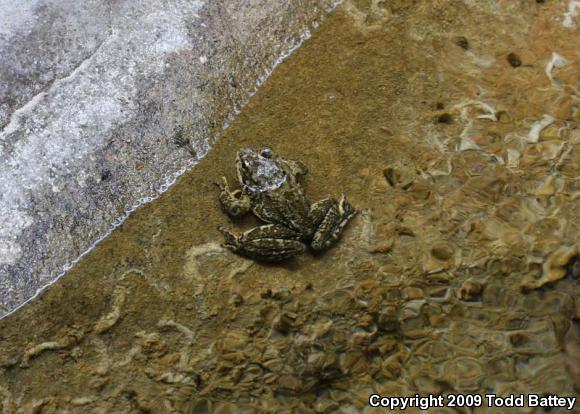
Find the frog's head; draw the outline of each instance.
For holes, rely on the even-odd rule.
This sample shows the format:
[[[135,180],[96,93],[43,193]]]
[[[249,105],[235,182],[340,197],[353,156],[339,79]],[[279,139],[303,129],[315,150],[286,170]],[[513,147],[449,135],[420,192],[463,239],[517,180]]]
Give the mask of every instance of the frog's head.
[[[238,151],[236,161],[237,173],[240,184],[247,187],[250,191],[261,192],[275,189],[281,186],[286,179],[286,172],[281,168],[276,156],[269,147],[264,147],[259,152],[252,149],[243,149]]]

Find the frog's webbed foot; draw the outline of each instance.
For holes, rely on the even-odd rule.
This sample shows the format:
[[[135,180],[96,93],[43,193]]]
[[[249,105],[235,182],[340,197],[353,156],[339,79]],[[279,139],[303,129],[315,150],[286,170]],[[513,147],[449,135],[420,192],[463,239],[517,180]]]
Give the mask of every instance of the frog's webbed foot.
[[[273,224],[269,224],[253,228],[237,236],[222,228],[218,228],[224,234],[225,242],[223,246],[228,248],[234,252],[253,259],[270,262],[277,262],[285,260],[304,252],[306,247],[303,243],[299,241],[300,236],[293,231],[282,226]]]
[[[251,205],[249,197],[239,190],[230,191],[226,177],[222,177],[222,181],[214,183],[220,188],[219,200],[224,211],[229,215],[233,217],[239,217],[245,215],[250,209]]]
[[[343,230],[350,219],[357,213],[347,200],[343,193],[339,202],[332,198],[326,198],[312,205],[311,210],[311,214],[315,227],[315,232],[311,244],[312,249],[316,251],[320,251],[328,248],[338,241]]]

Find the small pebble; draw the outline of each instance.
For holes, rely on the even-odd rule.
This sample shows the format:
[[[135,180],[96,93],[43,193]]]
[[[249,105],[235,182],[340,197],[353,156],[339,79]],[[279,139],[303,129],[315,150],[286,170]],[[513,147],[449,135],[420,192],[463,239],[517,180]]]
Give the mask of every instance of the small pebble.
[[[468,301],[473,300],[482,293],[484,287],[481,283],[474,280],[470,278],[463,282],[463,283],[459,290],[458,295],[460,300]]]
[[[448,260],[452,257],[454,252],[450,246],[444,244],[440,244],[436,246],[434,246],[431,250],[431,255],[437,259],[440,260],[444,261]]]
[[[510,65],[514,68],[520,67],[522,64],[522,62],[518,55],[512,52],[513,53],[511,53],[507,55],[507,59]]]
[[[466,37],[462,36],[459,36],[455,38],[454,43],[458,46],[465,50],[469,50],[470,46],[468,41]]]
[[[104,181],[108,180],[111,176],[111,172],[108,170],[106,170],[101,173],[100,181]]]
[[[504,111],[500,111],[498,112],[497,112],[496,116],[499,122],[505,124],[509,123],[512,121],[512,117],[510,116],[508,112]]]
[[[370,247],[370,253],[380,253],[384,254],[388,253],[392,250],[394,242],[395,241],[391,239],[386,241],[376,243]]]
[[[396,185],[400,178],[400,174],[394,169],[390,167],[383,170],[383,174],[388,183],[392,188]]]
[[[440,123],[448,124],[452,123],[452,116],[448,113],[443,113],[437,117],[437,122]]]
[[[230,304],[234,306],[239,306],[243,304],[244,302],[244,298],[240,295],[236,293],[234,293],[230,298]]]

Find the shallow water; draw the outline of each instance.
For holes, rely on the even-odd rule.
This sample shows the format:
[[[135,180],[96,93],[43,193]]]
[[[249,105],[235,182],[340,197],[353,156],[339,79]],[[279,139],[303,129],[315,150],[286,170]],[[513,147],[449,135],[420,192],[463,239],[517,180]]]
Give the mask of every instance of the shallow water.
[[[276,70],[205,158],[161,198],[139,210],[36,301],[0,322],[0,394],[5,412],[180,412],[362,412],[371,394],[396,395],[467,393],[578,395],[580,357],[578,311],[578,120],[579,50],[574,48],[579,29],[562,25],[568,2],[351,1],[340,6],[305,45]],[[306,254],[282,265],[263,265],[234,255],[220,247],[219,224],[238,232],[258,224],[252,217],[231,221],[219,208],[215,183],[224,173],[234,183],[234,155],[239,148],[269,145],[282,156],[304,162],[311,170],[303,182],[311,201],[344,193],[359,212],[335,247],[321,255]],[[437,412],[501,412],[484,406],[472,410],[444,408]]]

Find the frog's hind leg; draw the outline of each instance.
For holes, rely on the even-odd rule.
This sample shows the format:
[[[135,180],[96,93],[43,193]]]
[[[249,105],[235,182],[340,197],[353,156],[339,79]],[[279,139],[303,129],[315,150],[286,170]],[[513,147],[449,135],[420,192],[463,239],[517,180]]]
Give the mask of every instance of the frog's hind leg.
[[[274,224],[270,224],[253,228],[237,236],[224,229],[220,228],[225,238],[224,246],[236,253],[257,260],[269,262],[277,262],[285,260],[302,253],[306,250],[306,246],[299,241],[300,237],[297,233],[285,227]]]
[[[216,184],[220,189],[219,200],[224,211],[229,215],[233,217],[239,217],[244,215],[249,212],[251,205],[250,198],[240,190],[229,191],[230,189],[226,177],[222,177],[222,182],[216,182]]]
[[[356,214],[356,210],[352,207],[343,194],[339,202],[332,198],[326,198],[312,205],[311,210],[311,217],[315,227],[315,231],[310,245],[314,251],[321,251],[328,248],[338,241],[343,230],[350,219]]]

